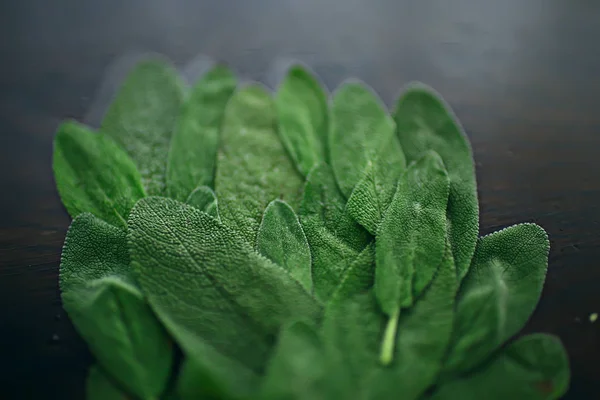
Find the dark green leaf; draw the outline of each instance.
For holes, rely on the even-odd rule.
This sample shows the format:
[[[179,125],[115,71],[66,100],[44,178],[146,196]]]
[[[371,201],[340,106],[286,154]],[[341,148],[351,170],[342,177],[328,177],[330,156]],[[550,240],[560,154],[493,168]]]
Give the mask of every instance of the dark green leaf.
[[[478,233],[478,205],[476,181],[471,149],[467,137],[450,109],[432,89],[424,85],[412,85],[401,97],[398,101],[394,116],[397,131],[407,162],[416,161],[425,151],[434,150],[440,155],[447,169],[450,181],[450,191],[448,200],[447,215],[449,223],[449,233],[459,281],[466,275],[474,251]]]
[[[330,143],[331,163],[338,184],[345,197],[349,197],[355,186],[364,176],[369,163],[373,164],[373,178],[370,183],[375,186],[376,199],[359,197],[351,203],[377,202],[377,207],[382,211],[390,202],[395,190],[395,184],[405,168],[405,158],[394,130],[395,125],[381,101],[369,87],[359,81],[341,85],[334,94],[331,109]],[[360,218],[362,214],[359,205],[350,209]],[[366,225],[370,225],[374,222],[370,221]],[[360,194],[372,193],[368,191]]]
[[[116,226],[126,227],[126,223],[129,212],[137,200],[145,196],[140,176],[133,162],[123,150],[109,138],[102,134],[96,134],[83,125],[71,121],[63,123],[59,128],[54,144],[53,166],[57,189],[68,212],[74,218],[84,212],[89,212],[106,221]]]
[[[169,196],[180,201],[185,201],[193,190],[200,186],[206,186],[213,187],[214,176],[218,145],[224,111],[228,101],[236,88],[237,82],[233,73],[224,66],[219,65],[207,72],[198,82],[192,90],[190,96],[184,104],[180,113],[170,146],[167,171],[167,184]]]
[[[518,224],[479,239],[470,270],[463,282],[457,297],[456,317],[451,350],[446,361],[445,370],[447,374],[467,371],[475,367],[523,327],[534,310],[539,300],[546,274],[549,248],[547,233],[540,227],[534,224]]]
[[[203,211],[220,221],[217,198],[215,194],[212,189],[207,186],[200,186],[193,191],[187,199],[186,203],[196,208],[201,211]]]
[[[165,331],[156,319],[130,275],[126,236],[124,232],[86,213],[79,216],[74,220],[67,234],[62,256],[60,279],[63,305],[73,323],[104,370],[127,390],[143,399],[156,398],[164,389],[169,377],[172,361],[172,344]]]
[[[292,319],[316,320],[321,312],[321,307],[288,273],[255,252],[237,233],[201,211],[171,199],[150,197],[139,201],[132,211],[129,222],[129,246],[133,265],[139,273],[139,281],[151,305],[165,326],[175,338],[188,356],[199,346],[209,345],[226,357],[236,360],[254,372],[260,372],[264,367],[274,337],[282,324]]]
[[[345,200],[338,188],[331,170],[328,166],[323,164],[314,168],[309,175],[304,190],[304,196],[298,213],[311,250],[312,258],[312,275],[315,294],[325,302],[338,285],[346,269],[372,239],[368,232],[355,222],[345,211]]]
[[[273,200],[266,209],[257,236],[257,251],[289,272],[291,276],[301,283],[308,292],[312,292],[311,257],[309,245],[297,216],[288,204],[280,200]]]
[[[183,86],[175,69],[166,62],[158,59],[141,62],[130,72],[109,108],[102,122],[101,131],[111,137],[127,151],[136,164],[141,174],[144,186],[150,195],[156,195],[166,193],[166,172],[169,146],[176,120],[179,115],[181,105],[183,98]]]
[[[469,374],[457,378],[444,384],[428,399],[433,400],[478,400],[482,399],[499,400],[551,400],[561,398],[568,390],[570,378],[569,361],[566,352],[558,338],[550,335],[538,334],[533,334],[521,338],[502,350],[486,363]]]
[[[113,383],[98,366],[94,365],[89,369],[86,385],[86,400],[128,400],[132,398],[129,396]]]
[[[263,211],[270,201],[280,197],[295,209],[302,185],[302,179],[287,154],[277,134],[275,109],[270,94],[260,85],[249,85],[235,93],[228,104],[224,118],[215,183],[215,189],[219,202],[219,211],[223,222],[239,231],[247,242],[254,246]]]
[[[327,125],[328,110],[326,93],[322,86],[308,70],[299,65],[294,65],[289,70],[285,78],[278,88],[276,98],[276,105],[279,123],[279,135],[287,150],[294,161],[298,170],[306,177],[314,166],[326,161]]]

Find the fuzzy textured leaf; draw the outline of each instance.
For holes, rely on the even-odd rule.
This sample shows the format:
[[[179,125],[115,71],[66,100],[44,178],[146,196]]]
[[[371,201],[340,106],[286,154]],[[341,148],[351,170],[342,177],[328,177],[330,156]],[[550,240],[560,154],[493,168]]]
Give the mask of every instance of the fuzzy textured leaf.
[[[128,400],[129,396],[113,383],[98,366],[95,365],[90,368],[86,382],[86,400]]]
[[[76,218],[68,231],[62,255],[60,278],[63,306],[80,335],[86,340],[99,365],[127,390],[143,399],[156,398],[164,389],[169,377],[172,363],[172,344],[165,331],[153,314],[131,277],[125,232],[110,225],[85,212]]]
[[[233,95],[226,109],[222,130],[215,184],[215,191],[219,200],[219,212],[224,223],[236,229],[248,243],[254,245],[264,209],[272,200],[279,198],[296,208],[303,182],[301,176],[297,171],[278,137],[276,126],[276,112],[271,96],[263,87],[253,84],[242,88]]]
[[[196,208],[201,211],[203,211],[220,221],[220,217],[218,209],[218,201],[216,195],[210,187],[206,186],[200,186],[191,193],[187,199],[186,203]]]
[[[286,203],[280,200],[274,200],[266,208],[257,236],[257,251],[261,254],[286,270],[310,293],[312,292],[311,257],[309,245],[299,220],[293,209]]]
[[[426,398],[432,400],[478,400],[482,399],[499,400],[552,400],[561,398],[568,390],[570,380],[569,361],[565,350],[558,338],[550,335],[540,334],[532,334],[519,339],[498,353],[482,366],[471,373],[443,384],[432,396]]]
[[[237,80],[231,70],[224,66],[218,65],[209,70],[195,85],[180,112],[176,128],[171,141],[168,160],[167,173],[167,185],[169,197],[184,202],[198,186],[204,186],[213,187],[219,139],[222,122],[226,106],[237,85]]]
[[[466,135],[450,109],[436,92],[423,84],[411,86],[399,99],[394,114],[396,128],[407,162],[417,160],[425,151],[434,150],[440,155],[447,169],[450,181],[450,190],[447,211],[450,238],[458,276],[461,280],[467,273],[477,240],[479,224],[476,178],[471,148]]]
[[[302,201],[299,212],[299,217],[310,246],[312,258],[312,276],[315,294],[322,300],[326,301],[337,287],[344,273],[347,268],[372,239],[371,235],[358,224],[345,211],[345,200],[337,186],[330,166],[323,164],[314,168],[307,178]]]
[[[397,180],[405,169],[405,158],[395,131],[395,125],[382,102],[368,86],[361,82],[352,82],[341,85],[333,95],[331,110],[330,142],[331,164],[338,184],[345,197],[350,197],[355,185],[362,179],[370,179],[368,183],[374,186],[374,191],[358,192],[349,204],[351,215],[356,215],[358,220],[367,219],[367,226],[374,224],[361,213],[361,206],[366,203],[379,210],[380,217],[393,197]],[[365,172],[368,167],[373,169],[371,179]],[[363,196],[375,192],[376,198]]]
[[[278,88],[275,101],[279,125],[278,131],[282,141],[299,171],[305,176],[317,165],[326,161],[326,154],[328,119],[327,95],[322,85],[308,70],[299,65],[294,65],[288,71],[287,75]]]
[[[75,122],[69,121],[64,123],[59,127],[54,143],[53,167],[57,188],[63,203],[70,215],[74,218],[85,212],[89,212],[115,226],[126,227],[126,223],[129,212],[137,200],[145,196],[145,192],[141,183],[141,177],[134,163],[124,151],[108,137],[102,134],[96,134],[84,126]]]
[[[321,306],[283,269],[258,254],[234,231],[201,211],[171,199],[151,197],[139,201],[130,214],[128,238],[132,264],[138,273],[138,279],[152,307],[167,329],[176,339],[186,354],[193,354],[195,347],[209,345],[225,356],[237,361],[252,371],[259,372],[263,369],[272,344],[272,339],[282,325],[292,319],[316,320],[321,312]]]
[[[446,207],[448,195],[448,177],[441,158],[434,152],[428,152],[416,162],[411,164],[400,180],[396,194],[382,221],[377,233],[376,248],[377,266],[375,276],[375,289],[378,301],[384,312],[390,317],[399,312],[400,308],[410,306],[430,282],[439,266],[444,254],[446,231]]]
[[[101,124],[101,131],[111,137],[126,150],[136,164],[141,174],[144,186],[149,195],[163,195],[166,191],[166,171],[170,142],[180,110],[183,99],[183,85],[176,70],[166,61],[155,59],[141,62],[129,73],[108,110]]]
[[[546,233],[540,226],[528,223],[512,226],[479,239],[469,273],[463,281],[457,297],[456,316],[452,343],[444,369],[447,374],[454,374],[470,370],[482,362],[494,351],[523,327],[536,307],[540,297],[546,274],[549,249],[549,241]]]

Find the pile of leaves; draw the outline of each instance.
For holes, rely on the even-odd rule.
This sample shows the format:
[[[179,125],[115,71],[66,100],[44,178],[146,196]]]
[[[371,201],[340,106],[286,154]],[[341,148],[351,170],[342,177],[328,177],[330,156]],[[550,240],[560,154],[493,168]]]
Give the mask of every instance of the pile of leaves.
[[[60,285],[64,307],[95,358],[86,386],[89,399],[461,399],[557,399],[567,391],[570,375],[567,356],[559,339],[542,333],[515,338],[539,302],[546,274],[549,242],[544,229],[526,222],[478,238],[478,199],[472,153],[468,140],[449,108],[434,91],[421,83],[407,86],[390,114],[375,93],[361,81],[345,81],[330,96],[312,73],[301,65],[292,65],[273,94],[259,84],[238,85],[236,76],[224,65],[215,65],[189,89],[168,62],[156,58],[138,63],[123,83],[97,131],[72,121],[62,123],[55,138],[54,171],[59,194],[73,220],[65,240],[60,269]]]

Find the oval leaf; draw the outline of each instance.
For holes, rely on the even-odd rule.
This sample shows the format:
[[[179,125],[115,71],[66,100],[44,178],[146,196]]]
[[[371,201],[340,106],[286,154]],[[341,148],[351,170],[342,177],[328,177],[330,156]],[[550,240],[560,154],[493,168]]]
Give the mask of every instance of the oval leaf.
[[[227,104],[237,85],[237,81],[234,74],[224,66],[219,65],[214,67],[204,75],[192,89],[189,97],[185,102],[180,112],[175,131],[172,138],[169,151],[167,171],[167,184],[169,196],[180,201],[185,201],[193,190],[200,186],[213,186],[218,145],[223,116]]]
[[[157,195],[166,193],[166,173],[168,154],[171,138],[183,99],[183,85],[176,70],[167,62],[159,59],[154,59],[141,62],[129,73],[105,115],[101,125],[101,131],[108,135],[123,147],[135,162],[141,173],[144,186],[150,195]]]
[[[449,235],[458,276],[461,280],[467,273],[476,244],[479,228],[477,190],[471,147],[460,125],[449,108],[437,93],[427,86],[420,84],[411,86],[398,100],[394,116],[397,131],[407,162],[417,160],[425,151],[434,150],[440,155],[448,172],[450,180],[450,191],[448,200],[447,215],[449,223]]]
[[[311,258],[309,245],[299,220],[291,207],[286,203],[280,200],[275,200],[269,204],[265,211],[257,236],[257,251],[289,272],[291,276],[301,283],[308,292],[312,292]]]
[[[220,216],[218,210],[218,203],[217,198],[213,190],[206,186],[200,186],[193,191],[187,199],[186,203],[196,208],[201,211],[203,211],[220,221]]]
[[[70,121],[64,123],[59,127],[54,143],[53,167],[57,188],[63,203],[70,215],[74,218],[84,212],[89,212],[115,226],[125,227],[129,212],[133,206],[140,198],[145,197],[140,175],[134,163],[124,151],[108,137],[102,134],[96,134],[83,125]]]

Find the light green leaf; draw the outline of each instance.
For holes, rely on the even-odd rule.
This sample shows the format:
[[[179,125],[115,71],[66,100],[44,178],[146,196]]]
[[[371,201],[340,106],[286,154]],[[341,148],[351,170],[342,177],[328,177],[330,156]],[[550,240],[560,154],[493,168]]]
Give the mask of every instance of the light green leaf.
[[[363,177],[358,181],[351,194],[346,205],[347,209],[347,213],[372,234],[376,234],[377,228],[385,212],[378,199],[378,192],[373,164],[370,160],[365,169]],[[392,185],[395,189],[396,184]]]
[[[94,133],[86,127],[75,122],[67,121],[60,126],[54,141],[53,169],[58,191],[67,210],[73,218],[84,212],[89,212],[115,226],[126,227],[126,223],[129,212],[137,200],[145,196],[140,177],[135,165],[125,152],[107,136]]]
[[[445,367],[446,374],[454,374],[472,369],[482,362],[494,351],[523,327],[534,310],[539,300],[546,275],[549,247],[548,235],[542,228],[534,224],[519,224],[480,238],[478,242],[469,273],[463,281],[457,297],[456,316],[452,343]]]
[[[260,400],[327,400],[341,397],[336,396],[336,383],[340,389],[343,383],[336,380],[334,376],[330,375],[327,368],[327,360],[324,355],[321,341],[316,331],[305,323],[297,322],[284,327],[279,337],[278,344],[268,366],[261,388]]]
[[[276,105],[279,124],[279,134],[282,141],[299,171],[306,176],[316,164],[326,162],[327,126],[328,110],[326,91],[311,72],[299,65],[294,65],[289,70],[287,75],[278,88],[276,96]]]
[[[446,219],[445,214],[448,195],[448,177],[441,159],[435,152],[429,152],[410,166],[399,182],[396,194],[382,221],[377,233],[376,248],[377,267],[375,277],[375,288],[377,297],[383,311],[390,317],[399,312],[401,307],[409,307],[430,282],[440,264],[444,253],[446,229]]]
[[[478,205],[476,181],[471,149],[467,138],[452,112],[437,93],[427,86],[419,84],[411,86],[399,99],[394,114],[397,132],[408,163],[417,159],[426,151],[433,150],[440,155],[447,169],[450,181],[450,190],[447,211],[450,239],[459,280],[466,276],[477,241],[478,231]]]
[[[304,190],[304,196],[298,214],[311,249],[312,261],[312,275],[315,294],[322,300],[326,301],[336,288],[347,268],[372,239],[368,232],[355,222],[345,211],[345,201],[336,184],[332,171],[327,165],[323,164],[314,168],[309,175]]]
[[[454,300],[458,285],[450,247],[448,243],[443,259],[436,275],[421,297],[416,300],[414,306],[402,313],[399,319],[395,345],[394,361],[387,367],[381,367],[377,369],[370,383],[370,399],[391,399],[401,394],[403,400],[417,400],[434,383],[441,369],[444,358],[452,333],[454,310]]]
[[[310,293],[312,292],[311,257],[309,245],[299,220],[292,208],[286,203],[280,200],[274,200],[266,208],[257,236],[257,251],[261,254],[286,270]]]
[[[280,198],[296,208],[302,185],[302,179],[287,154],[277,134],[275,109],[270,94],[261,86],[255,84],[244,87],[233,95],[227,107],[222,128],[215,187],[220,207],[219,211],[223,222],[239,231],[247,242],[254,245],[264,209],[274,198]]]
[[[125,232],[102,221],[85,212],[76,218],[68,231],[62,255],[60,278],[63,305],[78,332],[85,340],[98,363],[116,381],[130,392],[143,399],[155,399],[164,389],[170,374],[173,354],[171,342],[165,331],[156,319],[130,275]]]
[[[224,356],[235,360],[252,371],[259,372],[263,369],[272,344],[272,338],[283,324],[292,319],[305,319],[311,321],[319,317],[322,307],[284,270],[258,254],[234,231],[201,211],[171,199],[150,197],[139,201],[130,214],[128,238],[132,264],[138,272],[138,279],[152,307],[167,329],[176,339],[187,355],[192,354],[198,346],[210,345]]]
[[[108,110],[102,122],[101,131],[111,137],[124,148],[135,162],[141,174],[144,186],[150,196],[166,193],[166,172],[169,146],[171,138],[183,99],[183,86],[175,69],[165,61],[157,59],[141,62],[129,73]]]
[[[186,203],[196,208],[201,211],[203,211],[220,221],[220,217],[218,209],[218,203],[217,198],[215,194],[212,189],[207,186],[200,186],[191,193],[187,199]]]
[[[372,288],[374,283],[375,259],[375,243],[372,242],[359,254],[346,270],[341,281],[332,295],[328,303],[328,307],[332,307],[337,303],[353,297],[360,294],[364,294]]]
[[[90,368],[86,382],[86,400],[127,400],[132,398],[130,397],[112,382],[98,366],[95,365]]]
[[[568,390],[570,379],[569,362],[567,353],[558,338],[550,335],[540,334],[532,334],[521,338],[502,350],[483,365],[471,373],[442,384],[432,396],[427,398],[431,400],[478,400],[482,399],[499,400],[551,400],[561,398]]]
[[[226,66],[217,65],[200,78],[192,90],[189,97],[184,103],[179,115],[176,128],[171,141],[168,160],[167,173],[167,184],[169,196],[180,201],[185,201],[193,190],[200,186],[206,186],[213,187],[218,145],[223,116],[227,104],[237,85],[236,77]]]
[[[393,197],[397,180],[405,169],[405,158],[394,130],[395,125],[381,101],[369,87],[359,81],[341,85],[334,93],[331,108],[330,142],[331,164],[338,184],[345,197],[349,197],[356,184],[367,175],[365,171],[371,162],[373,168],[372,177],[373,191],[359,192],[363,194],[377,193],[377,198],[365,198],[360,196],[349,204],[354,215],[361,219],[360,204],[369,203],[377,203],[376,208],[383,212]],[[367,225],[372,225],[374,221],[368,221]]]

